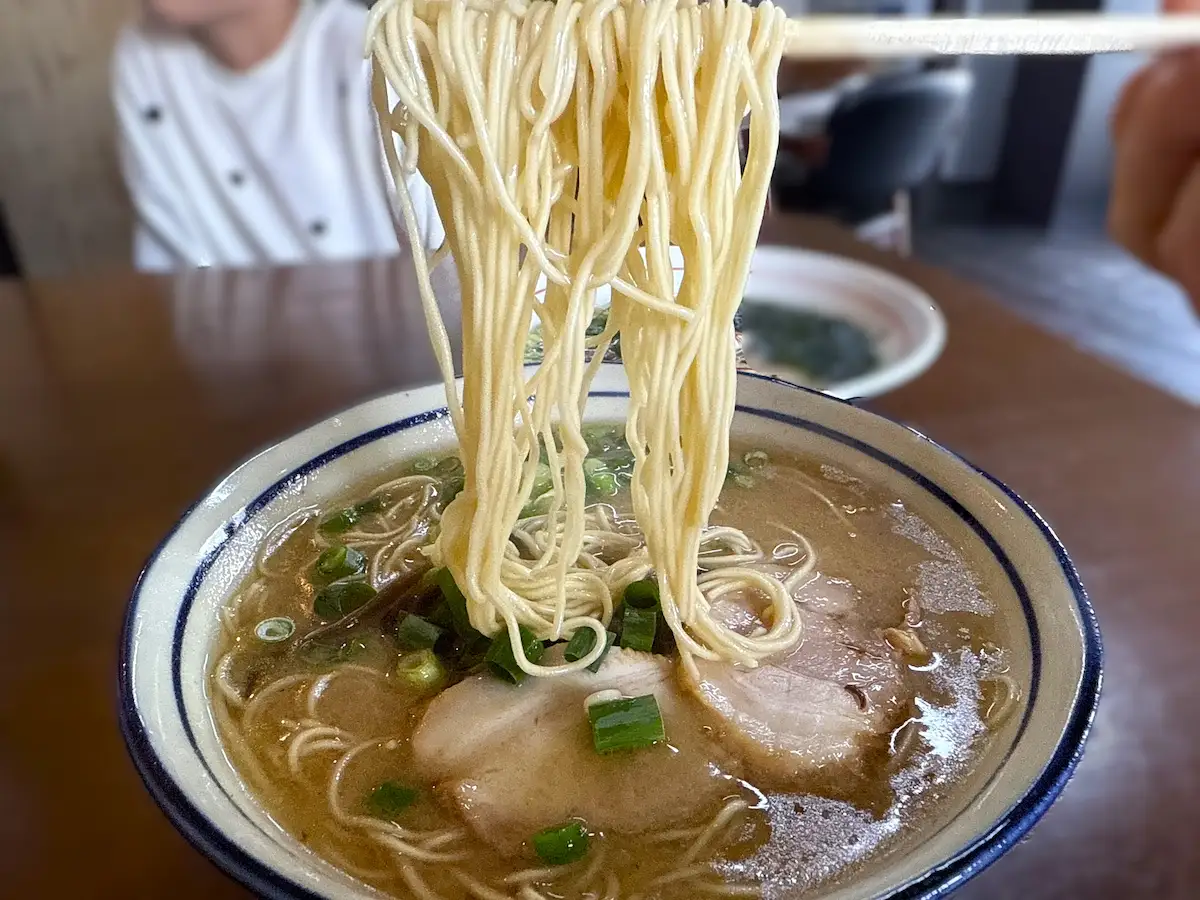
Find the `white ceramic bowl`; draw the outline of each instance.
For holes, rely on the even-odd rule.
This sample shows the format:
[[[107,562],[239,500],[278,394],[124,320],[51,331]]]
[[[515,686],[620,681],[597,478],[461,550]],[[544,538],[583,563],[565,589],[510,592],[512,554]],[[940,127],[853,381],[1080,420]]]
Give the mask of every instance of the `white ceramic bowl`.
[[[932,299],[915,285],[879,268],[839,256],[780,246],[760,246],[755,252],[744,295],[747,301],[795,311],[814,312],[844,320],[860,327],[871,340],[878,361],[876,366],[859,376],[824,386],[824,392],[843,399],[875,397],[901,386],[926,371],[944,350],[947,329],[942,313]],[[762,373],[797,380],[798,375],[781,366],[773,367],[753,358],[753,343],[748,334],[745,345],[749,365]]]
[[[1098,698],[1101,672],[1099,632],[1083,589],[1062,546],[1038,515],[1007,488],[913,431],[839,401],[761,376],[741,374],[735,434],[837,458],[839,466],[885,485],[966,551],[989,582],[1002,624],[1009,632],[1014,676],[1026,686],[1024,705],[988,743],[972,773],[954,788],[923,826],[862,867],[849,881],[807,894],[825,900],[940,897],[989,864],[1024,835],[1064,787],[1080,756]],[[248,571],[256,546],[272,526],[303,505],[328,499],[400,457],[454,445],[441,386],[402,392],[355,407],[256,455],[219,483],[186,513],[151,558],[133,593],[125,626],[120,667],[120,709],[125,740],[148,789],[182,833],[228,874],[270,898],[351,898],[379,896],[317,857],[273,823],[244,787],[222,751],[210,712],[207,673],[218,624],[217,610]],[[587,414],[593,420],[623,419],[628,398],[620,366],[605,366],[596,380]]]

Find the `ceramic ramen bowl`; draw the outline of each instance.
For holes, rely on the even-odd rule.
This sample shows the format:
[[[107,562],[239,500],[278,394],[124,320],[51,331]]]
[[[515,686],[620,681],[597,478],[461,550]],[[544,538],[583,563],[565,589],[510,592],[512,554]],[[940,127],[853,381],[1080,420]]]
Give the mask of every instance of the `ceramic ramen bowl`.
[[[876,483],[916,510],[967,553],[991,585],[996,616],[1008,637],[1012,676],[1022,687],[1019,708],[989,737],[972,767],[915,827],[847,875],[804,895],[810,899],[941,897],[997,859],[1030,829],[1062,790],[1080,757],[1097,702],[1101,677],[1101,650],[1096,620],[1066,552],[1046,523],[1011,490],[919,434],[847,403],[745,371],[740,374],[733,437],[827,458],[858,477]],[[208,674],[219,627],[218,610],[243,579],[265,534],[300,507],[339,496],[348,485],[367,480],[397,459],[455,446],[440,384],[367,401],[281,442],[241,464],[186,512],[150,559],[134,591],[124,629],[120,667],[120,711],[126,743],[148,789],[179,830],[219,867],[250,888],[270,898],[352,898],[380,896],[320,858],[274,823],[243,783],[223,751],[211,712]],[[621,367],[604,365],[593,387],[586,418],[599,421],[622,420],[629,400]]]

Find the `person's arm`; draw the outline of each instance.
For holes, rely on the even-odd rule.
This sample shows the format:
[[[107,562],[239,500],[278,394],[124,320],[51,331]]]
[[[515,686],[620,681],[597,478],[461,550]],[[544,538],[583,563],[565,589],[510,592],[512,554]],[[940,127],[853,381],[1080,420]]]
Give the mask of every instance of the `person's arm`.
[[[1125,88],[1113,114],[1112,129],[1116,153],[1108,219],[1111,235],[1141,260],[1177,281],[1189,294],[1194,304],[1200,309],[1200,103],[1200,50],[1189,49],[1163,56],[1137,74]],[[1200,11],[1200,0],[1167,0],[1166,12]]]
[[[175,188],[169,174],[162,151],[154,139],[153,129],[159,124],[152,120],[153,102],[146,97],[145,62],[139,48],[139,39],[127,31],[118,42],[112,71],[112,95],[116,116],[121,169],[135,214],[135,230],[133,242],[133,265],[141,271],[160,272],[201,265],[206,261],[197,258],[197,243],[184,213],[178,207]]]

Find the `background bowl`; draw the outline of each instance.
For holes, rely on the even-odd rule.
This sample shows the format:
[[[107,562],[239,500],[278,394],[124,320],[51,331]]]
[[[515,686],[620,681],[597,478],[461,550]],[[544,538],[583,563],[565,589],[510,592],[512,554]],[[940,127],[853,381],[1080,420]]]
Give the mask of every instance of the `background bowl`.
[[[820,314],[856,325],[867,335],[874,350],[876,364],[862,374],[823,385],[823,392],[842,399],[871,398],[895,389],[924,373],[942,353],[946,338],[946,324],[940,309],[921,288],[882,269],[839,256],[787,247],[764,245],[755,250],[745,292],[745,303],[770,306],[793,312]],[[743,343],[750,369],[798,382],[803,375],[780,364],[771,364],[755,357],[752,333],[745,334]]]
[[[933,898],[948,892],[998,857],[1029,829],[1061,791],[1079,759],[1100,691],[1100,641],[1094,616],[1068,556],[1046,524],[1011,491],[915,432],[834,399],[752,373],[740,373],[735,436],[836,459],[839,467],[883,486],[934,525],[977,565],[1009,638],[1013,675],[1025,690],[1021,708],[993,735],[968,776],[957,782],[920,827],[871,859],[845,880],[815,890],[805,897],[839,900],[854,898]],[[325,862],[276,826],[247,791],[224,754],[210,712],[207,675],[221,607],[251,566],[255,549],[271,527],[300,508],[337,497],[348,483],[365,481],[403,456],[454,447],[441,385],[375,399],[301,432],[245,462],[189,510],[152,556],[134,591],[127,615],[120,665],[120,714],[128,748],[150,792],[181,832],[225,871],[263,896],[275,898],[356,898],[379,896]],[[587,418],[600,421],[624,418],[628,392],[620,366],[604,366],[594,384]]]
[[[850,323],[863,331],[869,340],[875,357],[874,365],[860,374],[812,386],[841,399],[869,398],[889,392],[918,377],[934,363],[944,349],[947,331],[944,315],[930,296],[916,285],[877,267],[836,255],[782,246],[762,245],[755,249],[744,294],[747,305],[775,307],[785,312],[820,315]],[[781,363],[771,364],[754,352],[754,333],[738,335],[748,359],[742,367],[799,383],[808,383],[805,373]],[[677,291],[683,276],[684,261],[681,250],[673,246],[670,253]],[[594,300],[598,311],[611,304],[611,289],[605,286],[598,289]],[[546,284],[543,276],[534,292],[544,296]]]

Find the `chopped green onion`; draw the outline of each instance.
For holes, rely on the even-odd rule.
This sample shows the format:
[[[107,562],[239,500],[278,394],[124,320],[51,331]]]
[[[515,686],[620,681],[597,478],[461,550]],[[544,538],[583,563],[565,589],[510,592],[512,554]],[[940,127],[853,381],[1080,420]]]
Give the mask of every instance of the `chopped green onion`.
[[[518,665],[515,657],[509,632],[505,629],[494,637],[485,657],[489,670],[497,677],[518,685],[528,674]],[[542,657],[544,650],[542,642],[524,626],[519,626],[519,636],[525,657],[534,664]]]
[[[440,588],[454,628],[460,637],[467,638],[473,637],[479,632],[471,625],[465,595],[458,587],[449,569],[443,568],[437,573],[437,583]]]
[[[465,487],[465,479],[461,474],[448,477],[443,480],[438,492],[438,503],[443,510]]]
[[[458,457],[454,456],[449,456],[439,462],[434,470],[436,473],[446,475],[461,472],[463,468],[462,464]]]
[[[382,512],[385,507],[387,500],[384,496],[378,495],[374,495],[356,504],[352,507],[353,511],[360,517],[376,514]]]
[[[295,633],[295,624],[292,619],[285,617],[272,617],[259,622],[255,627],[255,634],[258,639],[267,643],[276,643],[288,640]]]
[[[595,703],[588,708],[588,716],[591,724],[594,749],[601,754],[644,748],[666,740],[665,730],[657,702],[653,694],[638,697]]]
[[[617,494],[619,486],[616,474],[609,470],[602,460],[592,457],[584,459],[583,468],[586,483],[590,496],[611,496]]]
[[[417,800],[420,792],[415,789],[393,781],[389,781],[381,784],[372,791],[366,799],[366,806],[371,815],[381,819],[394,820]]]
[[[621,648],[644,652],[652,652],[657,624],[658,613],[656,609],[645,609],[632,606],[624,606],[622,615]]]
[[[412,462],[412,467],[415,472],[422,473],[433,471],[436,467],[439,461],[431,457],[418,457]]]
[[[765,467],[769,462],[769,456],[765,451],[759,450],[753,450],[746,453],[743,458],[745,465],[752,469],[757,469]]]
[[[623,426],[609,424],[586,426],[582,429],[582,435],[590,450],[593,454],[598,455],[613,450],[627,448]]]
[[[423,649],[401,656],[396,667],[396,675],[405,687],[425,692],[437,689],[444,683],[446,672],[440,661],[431,649]]]
[[[352,548],[342,545],[335,545],[328,548],[320,554],[314,567],[315,572],[320,580],[329,581],[337,580],[360,574],[365,570],[366,562],[364,554]]]
[[[303,659],[310,664],[319,665],[325,665],[350,662],[368,650],[367,643],[361,638],[355,638],[336,644],[319,641],[315,641],[303,646],[300,652]]]
[[[529,518],[535,516],[546,515],[549,511],[554,498],[552,493],[546,492],[526,503],[522,509],[520,515],[520,519]]]
[[[531,498],[536,498],[552,489],[553,483],[552,473],[548,464],[539,462],[532,489]]]
[[[599,496],[610,497],[618,493],[619,487],[619,483],[616,474],[611,472],[604,472],[592,476],[591,485],[595,494]]]
[[[444,601],[437,603],[435,607],[431,610],[426,618],[432,624],[446,631],[452,631],[456,632],[455,623],[448,604]]]
[[[350,531],[359,520],[360,514],[353,508],[346,508],[328,517],[321,522],[318,527],[323,534],[330,536],[340,535]]]
[[[596,643],[596,634],[591,628],[580,628],[573,635],[564,651],[564,658],[570,663],[586,657],[593,649]],[[606,632],[607,640],[605,649],[593,663],[587,667],[590,672],[597,672],[616,639],[616,635],[611,632]]]
[[[412,650],[433,649],[445,633],[444,629],[424,618],[415,614],[409,614],[401,618],[397,626],[396,639],[397,646],[403,650]]]
[[[375,588],[363,581],[353,580],[336,581],[324,587],[316,594],[313,605],[314,612],[323,619],[330,620],[340,619],[361,607],[376,596]]]
[[[623,594],[623,599],[626,606],[641,609],[654,609],[660,606],[660,594],[658,582],[652,578],[633,582],[626,587]]]
[[[618,449],[604,454],[600,457],[605,463],[610,470],[620,470],[622,471],[631,470],[635,463],[635,459],[632,451],[625,449]]]
[[[534,835],[531,841],[539,860],[549,865],[565,865],[583,858],[589,851],[589,836],[583,822],[574,821],[548,828]]]
[[[594,456],[588,456],[583,462],[582,468],[586,477],[590,477],[595,475],[604,473],[608,471],[607,466],[604,461]]]

